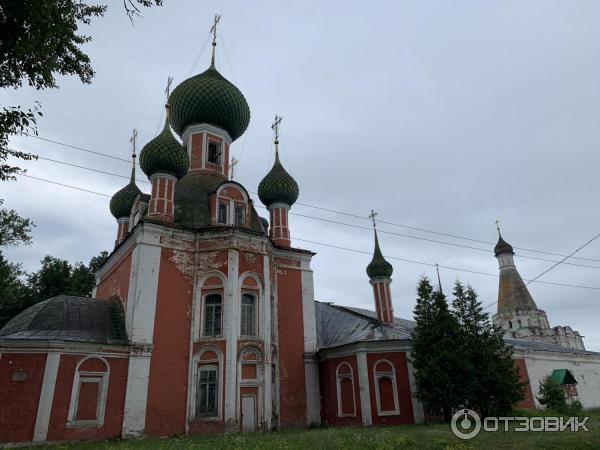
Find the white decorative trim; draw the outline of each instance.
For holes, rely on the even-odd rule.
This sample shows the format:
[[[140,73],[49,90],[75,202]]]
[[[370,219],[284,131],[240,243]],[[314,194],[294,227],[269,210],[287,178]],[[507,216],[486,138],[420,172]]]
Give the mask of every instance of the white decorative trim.
[[[213,289],[217,290],[222,289],[222,293],[221,336],[224,336],[225,330],[225,324],[226,318],[224,317],[225,307],[225,300],[227,297],[226,289],[227,281],[222,272],[214,270],[206,273],[200,278],[196,284],[196,288],[197,292],[194,298],[192,333],[193,341],[197,341],[203,337],[204,319],[204,302],[206,295],[209,295],[210,293],[203,294],[203,289],[211,290]],[[204,286],[207,280],[213,277],[219,278],[221,281],[221,285],[209,286]]]
[[[188,408],[187,417],[188,421],[192,420],[203,421],[220,421],[223,417],[223,372],[223,355],[220,349],[216,346],[209,344],[200,349],[192,359],[189,382],[188,395]],[[217,393],[218,397],[217,404],[217,416],[204,416],[196,417],[195,413],[197,389],[198,365],[201,361],[202,355],[207,351],[213,351],[217,356],[217,370],[218,374],[217,385]],[[211,366],[210,361],[207,361],[207,366]]]
[[[88,356],[79,361],[76,367],[72,388],[67,423],[67,427],[80,428],[99,428],[103,426],[104,422],[105,411],[110,371],[110,366],[106,360],[102,357]],[[83,382],[94,382],[99,384],[99,390],[96,409],[96,419],[92,420],[77,420],[76,416],[78,407],[79,397],[81,386]],[[80,371],[79,369],[82,364],[91,359],[101,360],[107,369],[103,372],[93,371]],[[87,380],[89,376],[90,381]]]
[[[395,366],[390,361],[385,359],[380,359],[373,366],[373,376],[376,398],[377,416],[384,416],[399,415],[400,411],[397,387],[397,382]],[[380,388],[379,381],[381,379],[389,379],[392,383],[394,406],[394,410],[388,411],[382,411],[381,406]],[[377,366],[381,363],[387,364],[392,368],[392,372],[377,372]]]
[[[263,302],[260,318],[262,333],[262,337],[264,344],[264,374],[263,419],[266,429],[270,430],[271,426],[272,410],[272,399],[274,394],[273,390],[272,369],[271,338],[271,293],[270,270],[270,261],[268,255],[263,255],[263,294],[262,296]]]
[[[365,351],[360,351],[356,354],[359,379],[361,410],[363,425],[372,425],[372,419],[371,406],[369,382],[368,376],[367,359]]]
[[[225,325],[226,351],[225,384],[225,401],[224,418],[226,422],[226,427],[230,427],[233,425],[237,430],[237,407],[236,409],[237,389],[236,383],[237,377],[237,342],[239,337],[240,317],[239,260],[239,251],[234,249],[228,249],[228,258],[227,295],[225,303]]]
[[[129,363],[125,401],[122,433],[123,437],[135,437],[143,435],[145,430],[147,396],[151,353],[148,351],[143,351],[138,354],[131,354]]]
[[[407,367],[411,396],[413,411],[413,418],[416,423],[420,423],[424,422],[424,410],[423,403],[418,399],[416,394],[417,390],[414,367],[413,367],[411,359],[411,352],[406,352]]]
[[[336,369],[336,386],[337,408],[337,417],[356,417],[356,411],[355,390],[353,368],[349,363],[345,362],[341,362]],[[341,382],[344,379],[348,379],[351,381],[352,389],[352,402],[353,409],[351,414],[344,414],[343,411],[342,399]],[[344,374],[340,375],[340,368],[343,366],[347,366],[350,370],[350,374]]]
[[[221,137],[227,145],[231,145],[232,141],[231,137],[227,131],[222,128],[212,125],[205,123],[199,124],[194,124],[187,127],[181,135],[182,141],[187,143],[191,135],[202,133],[209,133]],[[204,145],[203,148],[207,148]]]
[[[61,353],[48,353],[47,355],[41,392],[38,407],[33,437],[33,442],[42,442],[46,441],[54,394]]]

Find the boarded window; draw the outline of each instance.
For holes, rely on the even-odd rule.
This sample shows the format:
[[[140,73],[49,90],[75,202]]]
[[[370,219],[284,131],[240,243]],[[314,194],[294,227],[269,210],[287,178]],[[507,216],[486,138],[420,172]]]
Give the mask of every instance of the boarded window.
[[[204,323],[203,336],[221,336],[222,309],[222,298],[220,294],[212,294],[205,297],[204,306]]]
[[[374,378],[376,390],[377,411],[379,415],[399,415],[399,406],[397,384],[394,366],[389,361],[381,360],[374,365]]]
[[[102,383],[102,378],[80,376],[79,392],[75,420],[79,421],[94,420],[92,421],[98,420],[98,406],[100,398]]]
[[[338,415],[340,417],[351,416],[355,416],[355,404],[354,387],[353,372],[351,366],[346,362],[339,364],[336,371],[337,391]]]
[[[104,360],[97,358],[87,358],[81,362],[76,371],[74,381],[68,418],[69,426],[100,427],[104,424],[104,415],[108,385],[108,367]]]

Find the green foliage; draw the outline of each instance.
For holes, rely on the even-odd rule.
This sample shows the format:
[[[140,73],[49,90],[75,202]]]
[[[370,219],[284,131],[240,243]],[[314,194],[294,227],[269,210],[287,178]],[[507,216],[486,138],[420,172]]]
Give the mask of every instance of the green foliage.
[[[89,56],[80,47],[89,42],[92,37],[78,33],[80,25],[89,25],[93,18],[103,16],[107,9],[106,5],[89,4],[82,0],[0,0],[0,88],[20,88],[24,82],[38,90],[58,88],[56,76],[78,76],[83,83],[90,83],[94,75]],[[24,172],[21,168],[7,164],[8,157],[26,160],[36,159],[37,156],[9,147],[9,136],[36,133],[36,118],[41,115],[38,103],[33,109],[23,110],[20,106],[4,107],[0,113],[0,181],[14,180],[16,175]],[[162,4],[162,0],[124,0],[124,7],[130,18],[140,13],[138,6],[146,7]]]
[[[418,296],[416,305],[414,309],[414,317],[416,324],[412,338],[412,352],[411,359],[416,372],[415,376],[418,397],[425,404],[429,414],[443,416],[445,421],[449,421],[453,411],[460,406],[462,375],[461,369],[462,361],[456,357],[456,344],[459,339],[459,325],[456,319],[449,311],[445,296],[439,291],[434,291],[430,281],[426,278],[421,278],[417,290]]]
[[[15,210],[8,210],[2,207],[4,201],[0,199],[0,247],[15,246],[22,244],[26,244],[27,245],[31,243],[31,235],[32,227],[35,226],[30,219],[23,218],[17,214]]]
[[[62,294],[77,296],[90,297],[95,284],[94,274],[107,259],[108,253],[104,251],[92,258],[87,266],[80,262],[71,265],[68,261],[46,255],[41,262],[42,266],[38,271],[28,275],[23,271],[20,265],[10,263],[4,259],[0,252],[0,327],[13,317],[30,306],[46,299]]]
[[[511,349],[505,345],[501,330],[495,329],[490,321],[488,314],[484,312],[475,290],[468,284],[465,288],[458,280],[454,286],[453,314],[460,327],[460,335],[457,341],[454,356],[462,359],[462,405],[477,411],[484,417],[489,416],[500,416],[509,412],[514,404],[523,398],[523,385],[520,380],[518,371],[513,362]]]
[[[563,386],[553,379],[551,375],[548,375],[542,379],[538,392],[538,401],[549,410],[555,411],[559,413],[564,413],[567,409],[567,405],[565,392]]]
[[[453,411],[461,407],[468,407],[477,411],[483,416],[507,414],[523,395],[523,386],[519,379],[519,374],[513,363],[511,351],[505,344],[501,332],[493,327],[489,320],[488,314],[484,312],[475,290],[470,286],[465,287],[458,281],[454,288],[453,311],[449,311],[444,295],[440,291],[435,291],[426,277],[419,282],[417,303],[414,310],[415,328],[412,341],[413,347],[411,358],[415,371],[417,394],[431,415],[443,417],[448,422]]]

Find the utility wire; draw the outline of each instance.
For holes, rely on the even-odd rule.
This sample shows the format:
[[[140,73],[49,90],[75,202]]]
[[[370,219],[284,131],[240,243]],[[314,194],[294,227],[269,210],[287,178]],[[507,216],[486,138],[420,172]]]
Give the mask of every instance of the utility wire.
[[[489,245],[495,245],[494,242],[476,239],[463,236],[436,231],[382,220],[379,220],[378,223],[437,235]],[[26,136],[45,141],[73,149],[125,162],[131,164],[131,160],[126,159],[76,146],[30,134],[24,133]],[[355,218],[363,220],[369,220],[364,216],[305,203],[299,202],[295,204],[323,211]],[[515,249],[530,252],[557,256],[562,258],[567,255],[558,253],[538,250],[521,247],[514,247]],[[575,256],[571,258],[585,261],[600,262],[600,259]],[[519,256],[524,258],[535,259],[551,262],[556,262],[553,260],[546,260],[520,254]],[[434,242],[442,243],[448,245],[461,246],[458,244],[454,244],[441,241],[430,240]],[[491,251],[475,247],[464,246],[481,251]],[[418,239],[427,240],[427,238],[415,237]],[[587,267],[599,268],[595,266],[583,266]],[[61,163],[60,161],[54,160],[54,162]],[[575,263],[567,263],[571,266]],[[257,192],[248,191],[253,194]],[[135,163],[139,166],[139,162]]]
[[[487,309],[507,297],[525,288],[529,285],[534,282],[538,282],[539,283],[538,279],[558,266],[584,248],[600,237],[600,232],[592,238],[587,241],[561,260],[557,262],[553,265],[536,276],[528,281],[525,285],[511,291],[497,300],[483,307],[483,309]]]
[[[486,249],[454,243],[442,241],[416,236],[383,230],[379,230],[381,234],[386,234],[418,240],[463,248],[489,253],[493,253],[491,249]],[[321,221],[363,230],[371,231],[371,227],[356,225],[324,218],[307,215],[290,211],[289,214],[313,220]],[[88,167],[49,158],[39,157],[40,159],[66,165],[73,167],[113,176],[129,180],[129,177]],[[525,255],[519,255],[521,258],[550,262],[556,262],[558,261]],[[600,270],[598,266],[575,263],[564,263],[567,265],[589,268]],[[146,180],[138,180],[144,183],[151,184]],[[266,210],[266,208],[260,205],[255,206]],[[251,193],[255,194],[257,192],[247,191]]]
[[[109,198],[113,196],[106,194],[58,182],[46,179],[25,174],[19,174],[17,175],[45,182],[64,187],[89,193]],[[600,290],[600,287],[594,287],[579,285],[540,281],[537,278],[552,269],[549,269],[537,277],[528,281],[536,283],[593,290]],[[329,244],[295,237],[294,239],[300,241],[353,252],[370,255],[373,253],[360,250]],[[445,268],[451,270],[481,275],[498,277],[498,274],[494,274],[449,266],[439,265],[439,267]],[[409,259],[386,255],[387,258],[411,263],[435,267],[437,264],[428,263]],[[580,250],[587,245],[600,236],[600,234],[580,248],[575,252]]]

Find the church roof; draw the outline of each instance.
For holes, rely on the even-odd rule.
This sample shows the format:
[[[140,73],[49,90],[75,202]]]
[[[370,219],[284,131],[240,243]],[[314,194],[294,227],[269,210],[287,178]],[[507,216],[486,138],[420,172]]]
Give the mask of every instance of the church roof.
[[[274,165],[268,174],[260,182],[258,188],[258,194],[261,201],[267,207],[275,203],[283,203],[292,206],[298,198],[299,194],[299,188],[297,183],[291,175],[285,170],[280,161],[278,152],[276,152]]]
[[[33,305],[10,320],[0,331],[0,340],[56,340],[108,344],[127,344],[128,340],[126,335],[124,323],[124,313],[120,300],[108,300],[60,295]]]
[[[514,266],[504,268],[500,271],[497,312],[500,313],[508,311],[514,311],[518,309],[527,310],[538,310],[537,306],[519,273]]]
[[[501,254],[509,253],[514,254],[514,251],[512,246],[503,239],[500,233],[499,234],[499,238],[497,243],[494,249],[495,256],[499,256]]]
[[[401,319],[395,319],[393,324],[386,324],[377,320],[375,312],[356,308],[352,308],[316,301],[316,323],[318,348],[332,347],[359,342],[372,341],[406,340],[410,338],[414,322]]]
[[[226,130],[234,141],[242,135],[248,127],[250,119],[250,110],[247,102],[241,91],[218,72],[212,63],[207,70],[184,81],[176,87],[170,96],[169,101],[172,108],[170,119],[171,125],[180,136],[188,126],[200,123],[209,123]]]
[[[375,231],[375,245],[373,258],[369,264],[366,269],[367,274],[370,278],[385,277],[390,278],[393,272],[393,266],[389,262],[385,260],[380,249],[378,238],[376,230]]]
[[[318,348],[321,349],[361,342],[400,340],[410,340],[412,332],[416,325],[415,321],[394,317],[393,324],[386,324],[378,321],[376,312],[371,310],[337,305],[330,303],[315,301],[317,341]],[[586,354],[600,356],[599,352],[572,349],[553,344],[520,339],[504,338],[505,343],[516,350]]]

